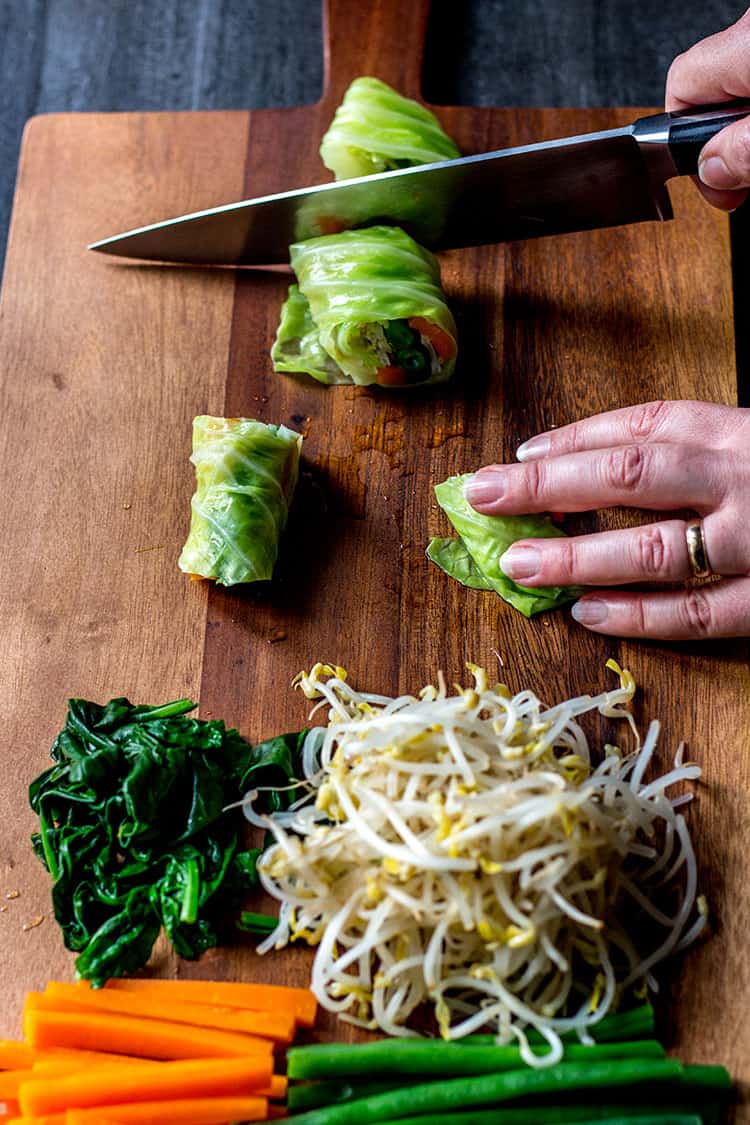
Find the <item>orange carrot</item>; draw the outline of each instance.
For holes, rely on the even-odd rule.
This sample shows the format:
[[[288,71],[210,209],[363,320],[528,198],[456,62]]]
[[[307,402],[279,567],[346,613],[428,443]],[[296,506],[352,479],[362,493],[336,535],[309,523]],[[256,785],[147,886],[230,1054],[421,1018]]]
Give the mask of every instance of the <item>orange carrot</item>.
[[[283,1043],[289,1043],[294,1035],[295,1021],[293,1014],[257,1012],[170,1000],[165,997],[107,989],[94,990],[87,986],[50,982],[44,994],[28,994],[40,998],[35,1001],[37,1007],[56,1010],[68,1010],[80,1008],[91,1008],[101,1011],[117,1012],[144,1018],[155,1018],[193,1025],[251,1034]]]
[[[24,1027],[27,1040],[34,1047],[41,1048],[65,1045],[86,1049],[97,1049],[155,1059],[179,1059],[240,1056],[271,1060],[272,1041],[238,1033],[200,1028],[164,1020],[142,1019],[111,1013],[97,1013],[83,1009],[76,1011],[51,1011],[35,1008],[27,1004],[24,1016]]]
[[[71,1057],[55,1056],[41,1057],[32,1064],[32,1076],[36,1078],[45,1075],[60,1075],[80,1072],[84,1069],[88,1071],[92,1067],[115,1065],[128,1065],[134,1062],[141,1063],[148,1062],[154,1066],[160,1065],[160,1060],[146,1060],[129,1056],[102,1053],[101,1055],[91,1052],[91,1059],[84,1062]]]
[[[220,1063],[210,1058],[163,1063],[157,1068],[150,1064],[136,1063],[126,1067],[96,1067],[78,1074],[52,1078],[32,1079],[21,1084],[19,1099],[22,1111],[27,1116],[57,1113],[68,1109],[159,1100],[235,1096],[246,1096],[271,1083],[272,1059],[268,1058],[222,1059]]]
[[[95,1121],[97,1125],[119,1125],[111,1116],[101,1117],[101,1111],[95,1109],[93,1118],[85,1115],[90,1114],[91,1110],[69,1110],[62,1117],[63,1122],[68,1125],[72,1122],[81,1121],[83,1116],[83,1120],[90,1122]],[[33,1124],[38,1118],[27,1119]]]
[[[378,385],[386,387],[391,386],[404,386],[407,382],[407,375],[405,369],[397,365],[387,365],[380,368],[376,371],[376,381]]]
[[[109,1054],[98,1051],[88,1051],[62,1047],[49,1048],[40,1050],[34,1048],[27,1043],[6,1040],[0,1042],[0,1071],[6,1069],[15,1070],[29,1068],[42,1061],[53,1060],[59,1061],[65,1059],[83,1064],[100,1061],[134,1061],[133,1057]]]
[[[285,1097],[287,1092],[288,1081],[285,1075],[280,1075],[274,1074],[269,1085],[262,1088],[257,1091],[260,1095],[265,1096],[270,1098],[281,1099]]]
[[[65,1113],[39,1116],[17,1116],[8,1120],[7,1125],[65,1125]]]
[[[28,1044],[13,1040],[0,1040],[0,1069],[23,1069],[31,1066],[35,1053]]]
[[[144,1123],[148,1125],[157,1122],[161,1125],[223,1125],[227,1122],[253,1120],[265,1117],[266,1103],[262,1097],[219,1097],[217,1098],[161,1100],[149,1102],[108,1105],[104,1110],[107,1122],[124,1123]],[[103,1120],[102,1111],[97,1108],[68,1110],[65,1119],[66,1125],[99,1125]]]
[[[5,1107],[0,1112],[0,1121],[9,1121],[20,1114],[20,1108],[17,1100],[10,1098],[4,1098],[0,1104]]]
[[[456,344],[452,336],[438,325],[422,317],[413,317],[408,320],[409,326],[431,342],[438,356],[445,359],[452,358],[456,353]]]
[[[148,980],[140,979],[113,979],[108,982],[104,991],[111,989],[145,993],[150,992],[163,998],[222,1006],[244,1008],[255,1011],[292,1012],[300,1025],[308,1027],[313,1025],[317,1009],[317,1002],[312,992],[306,989],[264,984],[231,982]]]
[[[0,1072],[0,1101],[4,1102],[7,1098],[13,1100],[17,1099],[19,1087],[22,1082],[27,1080],[31,1077],[33,1072],[31,1068],[23,1068],[25,1069],[11,1070]]]

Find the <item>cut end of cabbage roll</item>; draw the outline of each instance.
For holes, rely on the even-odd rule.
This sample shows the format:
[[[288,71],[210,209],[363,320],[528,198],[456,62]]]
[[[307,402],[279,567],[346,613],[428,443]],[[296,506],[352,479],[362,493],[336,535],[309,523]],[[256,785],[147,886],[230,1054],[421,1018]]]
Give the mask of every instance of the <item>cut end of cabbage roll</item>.
[[[457,351],[455,324],[441,288],[439,266],[436,258],[397,227],[374,227],[301,241],[290,246],[291,263],[299,282],[289,290],[272,354],[275,371],[307,373],[320,381],[404,388],[447,381],[454,370]]]
[[[385,83],[374,77],[361,77],[352,82],[321,143],[320,154],[324,165],[334,173],[336,179],[354,178],[400,168],[458,158],[461,154],[456,145],[444,131],[433,113],[417,102],[402,96]]]
[[[325,384],[347,384],[352,382],[321,345],[319,332],[312,317],[309,303],[296,284],[289,287],[287,299],[282,306],[280,322],[271,354],[274,370],[283,373],[305,373]]]
[[[517,610],[528,617],[541,612],[554,609],[578,598],[583,591],[578,587],[524,587],[512,581],[500,568],[500,558],[511,544],[521,539],[565,537],[565,533],[546,515],[506,516],[483,516],[472,508],[465,496],[465,486],[473,474],[464,474],[449,478],[435,487],[435,494],[439,504],[458,533],[459,539],[433,539],[427,549],[427,557],[451,577],[470,588],[493,590]]]
[[[302,436],[283,425],[268,425],[252,419],[197,416],[193,423],[193,449],[191,458],[196,474],[196,489],[191,502],[192,513],[190,530],[178,563],[180,569],[192,576],[212,579],[225,586],[271,579],[282,534],[297,481]]]

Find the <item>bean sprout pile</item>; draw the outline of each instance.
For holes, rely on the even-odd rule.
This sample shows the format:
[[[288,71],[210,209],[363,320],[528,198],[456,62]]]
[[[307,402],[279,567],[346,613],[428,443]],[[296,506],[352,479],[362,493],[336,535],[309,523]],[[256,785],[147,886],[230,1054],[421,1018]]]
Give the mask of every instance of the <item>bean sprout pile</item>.
[[[441,1036],[451,1040],[488,1028],[503,1042],[518,1040],[524,1060],[538,1067],[562,1058],[561,1034],[574,1029],[584,1043],[592,1040],[586,1031],[614,1007],[626,989],[657,989],[652,970],[663,958],[693,941],[706,923],[705,899],[697,895],[696,859],[685,821],[678,809],[691,795],[668,796],[674,784],[699,778],[699,766],[683,762],[681,745],[671,770],[648,782],[645,775],[657,743],[659,724],[653,721],[641,745],[628,705],[636,688],[631,674],[608,662],[621,681],[616,689],[546,707],[531,690],[512,695],[504,684],[490,685],[486,671],[469,664],[474,687],[448,689],[442,677],[415,696],[391,698],[354,691],[342,669],[319,664],[294,682],[330,714],[328,728],[313,728],[303,752],[306,794],[285,813],[263,818],[251,809],[257,790],[245,796],[248,817],[271,828],[276,839],[258,863],[262,885],[282,903],[278,927],[259,948],[264,952],[301,939],[316,947],[311,986],[321,1005],[357,1025],[400,1036],[420,1034],[409,1022],[425,1002],[432,1005]],[[577,718],[588,711],[625,722],[632,728],[638,749],[628,754],[609,744],[596,764]],[[550,1045],[542,1056],[533,1052],[525,1034],[534,1027]]]

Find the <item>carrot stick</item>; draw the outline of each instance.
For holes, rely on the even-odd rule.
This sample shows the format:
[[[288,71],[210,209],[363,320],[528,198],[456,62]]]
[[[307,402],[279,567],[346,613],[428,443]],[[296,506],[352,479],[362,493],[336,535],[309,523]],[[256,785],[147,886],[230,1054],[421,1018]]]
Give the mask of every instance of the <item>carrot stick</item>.
[[[62,1117],[63,1122],[67,1125],[71,1122],[81,1121],[81,1116],[91,1112],[84,1110],[69,1110]],[[98,1125],[119,1125],[112,1117],[102,1117],[99,1111],[96,1111],[96,1115],[94,1119]],[[84,1117],[85,1121],[92,1122],[92,1117]],[[38,1119],[28,1119],[33,1124]]]
[[[77,1074],[53,1078],[32,1079],[21,1084],[19,1101],[24,1114],[29,1116],[56,1113],[69,1109],[160,1100],[236,1096],[246,1096],[271,1082],[272,1059],[266,1058],[199,1059],[164,1063],[157,1068],[150,1064],[136,1063],[128,1067],[98,1067]]]
[[[110,1105],[104,1111],[107,1122],[122,1123],[144,1123],[148,1125],[157,1122],[161,1125],[224,1125],[228,1122],[254,1120],[265,1117],[266,1103],[262,1097],[220,1097],[218,1098],[165,1100],[147,1102]],[[66,1125],[100,1125],[103,1119],[101,1109],[68,1110],[65,1119]]]
[[[108,1054],[97,1055],[91,1051],[92,1058],[83,1062],[74,1058],[50,1056],[40,1058],[32,1064],[32,1077],[36,1078],[45,1075],[60,1075],[80,1072],[84,1069],[88,1071],[92,1067],[115,1065],[128,1065],[136,1062],[140,1064],[147,1061],[156,1066],[160,1065],[160,1060],[149,1060],[137,1059],[131,1056]]]
[[[129,1056],[108,1054],[100,1051],[87,1051],[70,1048],[59,1047],[40,1050],[34,1048],[27,1043],[9,1040],[0,1040],[0,1070],[9,1070],[26,1069],[43,1060],[59,1060],[63,1059],[85,1063],[99,1061],[121,1061]]]
[[[176,1001],[166,997],[108,989],[97,990],[59,982],[49,982],[45,994],[30,994],[43,997],[44,1003],[37,1002],[37,1006],[59,1010],[67,1010],[84,1007],[105,1011],[117,1012],[147,1018],[157,1018],[188,1024],[256,1035],[282,1043],[290,1043],[295,1031],[295,1018],[289,1013],[264,1013]]]
[[[229,982],[148,980],[140,979],[113,979],[108,982],[104,991],[111,989],[138,992],[152,992],[166,998],[222,1006],[245,1008],[251,1010],[285,1011],[293,1013],[298,1023],[308,1028],[313,1025],[317,1008],[317,1002],[313,994],[307,989],[252,983]]]
[[[31,1066],[35,1053],[28,1044],[13,1040],[0,1040],[0,1068],[13,1070],[26,1068]]]
[[[11,1070],[0,1072],[0,1101],[5,1102],[7,1099],[16,1100],[21,1082],[28,1080],[32,1075],[31,1067],[22,1069]]]
[[[285,1075],[274,1074],[269,1085],[262,1088],[257,1091],[260,1095],[276,1099],[282,1099],[286,1096],[288,1085],[288,1081]]]
[[[97,1013],[87,1010],[65,1012],[41,1010],[27,1004],[24,1016],[24,1027],[27,1040],[34,1047],[41,1048],[67,1045],[85,1049],[100,1049],[117,1053],[132,1054],[151,1059],[178,1059],[243,1056],[271,1061],[272,1041],[238,1033],[199,1028],[188,1025],[153,1019],[142,1019],[110,1013]]]
[[[65,1113],[39,1116],[17,1116],[8,1120],[7,1125],[65,1125]]]

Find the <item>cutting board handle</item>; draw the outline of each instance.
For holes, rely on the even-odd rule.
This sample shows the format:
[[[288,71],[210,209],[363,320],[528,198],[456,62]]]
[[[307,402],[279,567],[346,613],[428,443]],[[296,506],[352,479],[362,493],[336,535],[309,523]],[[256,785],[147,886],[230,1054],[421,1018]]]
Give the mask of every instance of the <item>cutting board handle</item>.
[[[353,78],[366,75],[380,78],[408,97],[420,99],[421,91],[423,54],[430,0],[323,0],[324,88],[321,104],[333,113]]]

